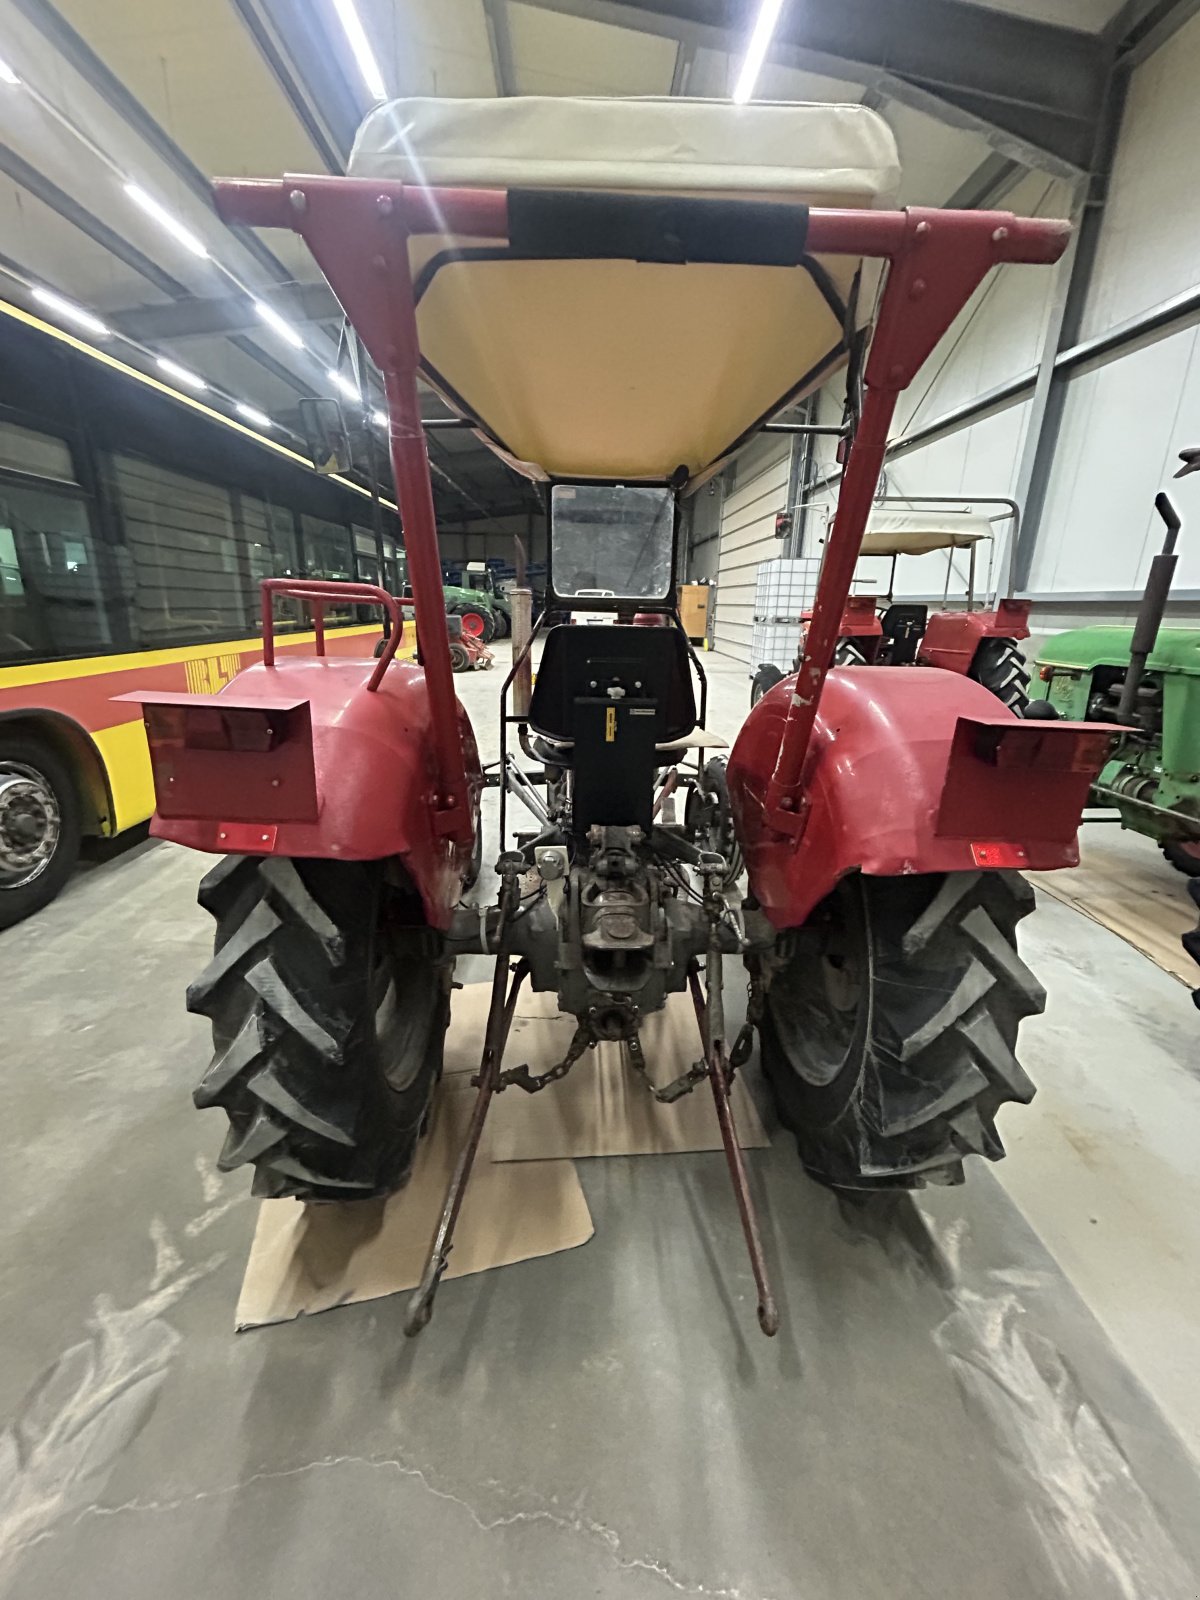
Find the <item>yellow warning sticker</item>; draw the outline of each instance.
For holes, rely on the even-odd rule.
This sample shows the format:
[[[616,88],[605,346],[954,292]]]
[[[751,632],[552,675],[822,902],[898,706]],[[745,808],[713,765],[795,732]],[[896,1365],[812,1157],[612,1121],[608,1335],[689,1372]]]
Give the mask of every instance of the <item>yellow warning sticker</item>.
[[[605,742],[615,742],[617,725],[617,711],[615,706],[611,706],[606,709],[605,734]]]

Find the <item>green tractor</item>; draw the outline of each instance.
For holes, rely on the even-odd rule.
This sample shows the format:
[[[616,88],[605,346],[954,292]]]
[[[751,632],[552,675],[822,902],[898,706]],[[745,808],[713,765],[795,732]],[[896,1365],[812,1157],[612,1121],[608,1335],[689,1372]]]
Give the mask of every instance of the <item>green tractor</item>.
[[[498,590],[492,570],[483,561],[467,562],[462,569],[448,573],[449,582],[444,587],[447,614],[463,617],[463,632],[485,644],[490,643],[493,638],[505,638],[511,633],[511,606],[507,597]]]
[[[1154,557],[1137,619],[1132,627],[1094,626],[1065,631],[1050,640],[1041,653],[1025,716],[1118,723],[1125,731],[1091,788],[1091,804],[1115,810],[1121,825],[1156,841],[1169,862],[1189,877],[1188,892],[1200,908],[1200,629],[1159,629],[1177,562],[1175,546],[1181,522],[1167,494],[1159,493],[1154,504],[1167,529],[1163,549]],[[1186,952],[1200,963],[1200,925],[1181,937]],[[1183,451],[1180,477],[1200,468],[1200,449]],[[1200,989],[1193,990],[1193,1001],[1200,1009]]]
[[[1163,550],[1154,557],[1140,611],[1134,626],[1087,626],[1062,632],[1050,640],[1040,653],[1027,716],[1050,716],[1117,723],[1127,729],[1092,789],[1093,804],[1117,811],[1121,825],[1157,841],[1170,863],[1192,878],[1200,878],[1200,629],[1159,629],[1177,558],[1174,546],[1181,523],[1168,497],[1161,493],[1154,502],[1168,529]]]

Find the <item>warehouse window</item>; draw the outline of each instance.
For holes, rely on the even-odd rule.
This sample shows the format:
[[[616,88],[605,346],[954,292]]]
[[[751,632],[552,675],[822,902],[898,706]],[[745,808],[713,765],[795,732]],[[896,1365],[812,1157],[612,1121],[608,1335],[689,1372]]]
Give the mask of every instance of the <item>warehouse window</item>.
[[[253,550],[255,536],[239,527],[230,493],[226,489],[119,454],[112,458],[113,479],[123,518],[126,547],[132,559],[134,593],[132,615],[134,637],[140,645],[151,646],[243,635],[256,630],[258,614],[255,574],[260,564]]]
[[[102,572],[113,567],[93,541],[87,505],[76,496],[0,483],[0,660],[10,662],[32,657],[83,655],[101,650],[112,643],[103,590],[115,585],[102,583]]]

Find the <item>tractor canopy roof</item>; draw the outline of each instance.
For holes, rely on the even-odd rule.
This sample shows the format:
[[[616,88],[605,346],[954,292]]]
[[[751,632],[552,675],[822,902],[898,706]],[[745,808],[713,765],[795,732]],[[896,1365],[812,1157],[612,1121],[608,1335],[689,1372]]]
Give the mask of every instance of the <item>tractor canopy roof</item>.
[[[940,550],[966,548],[993,535],[991,524],[986,517],[966,512],[943,509],[935,511],[889,511],[876,508],[871,512],[860,554],[875,556],[918,555]]]
[[[1071,670],[1088,671],[1101,666],[1124,667],[1129,664],[1133,626],[1094,625],[1064,631],[1049,639],[1039,652],[1037,663]],[[1200,629],[1162,626],[1147,663],[1149,671],[1200,675]]]
[[[687,248],[676,240],[677,258],[603,258],[613,240],[590,233],[585,208],[569,254],[447,234],[420,235],[409,241],[424,377],[501,454],[532,477],[699,483],[775,413],[816,388],[846,359],[848,339],[872,317],[881,263],[844,256],[805,257],[802,267],[687,260]],[[709,197],[864,209],[891,205],[900,178],[895,142],[883,118],[862,105],[750,104],[697,100],[532,98],[479,100],[415,99],[382,104],[363,122],[350,163],[350,175],[434,186]],[[670,213],[663,209],[662,232],[670,239]]]

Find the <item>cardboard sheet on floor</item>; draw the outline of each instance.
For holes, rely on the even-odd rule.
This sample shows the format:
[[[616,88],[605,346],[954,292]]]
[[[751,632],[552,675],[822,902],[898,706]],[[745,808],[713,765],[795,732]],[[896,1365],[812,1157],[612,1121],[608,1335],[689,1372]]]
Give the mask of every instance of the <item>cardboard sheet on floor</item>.
[[[409,1290],[418,1284],[456,1155],[461,1146],[475,1095],[465,1076],[441,1084],[429,1133],[422,1144],[407,1188],[384,1201],[306,1207],[293,1200],[263,1201],[236,1311],[236,1326],[239,1331]],[[575,1169],[568,1160],[500,1165],[489,1159],[486,1133],[463,1204],[446,1277],[454,1278],[580,1246],[593,1236],[592,1220]]]
[[[1081,829],[1081,859],[1078,868],[1028,875],[1037,887],[1077,909],[1117,934],[1162,968],[1192,988],[1196,980],[1196,965],[1180,945],[1181,934],[1196,927],[1196,910],[1188,894],[1185,877],[1170,865],[1152,841],[1109,824],[1090,824]]]
[[[629,1069],[619,1043],[605,1043],[582,1056],[566,1078],[533,1095],[511,1088],[498,1097],[489,1114],[488,1136],[491,1159],[497,1162],[538,1162],[553,1159],[675,1153],[721,1149],[720,1131],[710,1089],[701,1081],[692,1093],[668,1105],[654,1101],[638,1074]],[[505,1057],[506,1067],[526,1062],[537,1073],[563,1059],[574,1033],[574,1019],[558,1013],[555,995],[528,993],[519,1000]],[[672,995],[663,1011],[645,1017],[641,1036],[649,1077],[660,1087],[688,1070],[701,1053],[695,1015],[688,995]],[[454,1073],[477,1070],[491,985],[474,983],[455,993],[446,1065]],[[769,1142],[751,1098],[740,1079],[734,1084],[733,1107],[742,1147],[764,1147]]]

